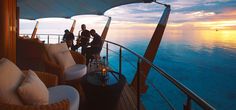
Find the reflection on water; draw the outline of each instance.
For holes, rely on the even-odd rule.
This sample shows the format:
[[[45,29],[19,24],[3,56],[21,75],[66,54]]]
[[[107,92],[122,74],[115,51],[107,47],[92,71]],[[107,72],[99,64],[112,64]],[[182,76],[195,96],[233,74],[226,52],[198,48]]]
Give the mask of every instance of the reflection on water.
[[[236,61],[236,31],[228,30],[222,30],[218,31],[210,30],[186,31],[170,30],[166,30],[166,31],[154,63],[162,68],[170,74],[175,78],[195,92],[204,99],[218,109],[224,110],[231,109],[236,109],[236,104],[235,106],[236,98],[236,67],[235,69]],[[109,40],[117,42],[126,46],[139,53],[139,54],[143,54],[147,46],[151,36],[152,32],[135,31],[135,33],[131,33],[127,32],[117,34],[109,35],[113,37],[108,38]],[[162,90],[162,91],[174,105],[178,108],[182,108],[182,104],[186,99],[183,94],[178,91],[167,81],[156,74],[155,75],[152,69],[148,77],[148,80],[154,83],[158,87]],[[149,88],[148,92],[144,94],[142,98],[146,107],[150,110],[153,110],[161,107],[168,109],[168,107],[164,106],[165,104],[158,105],[157,102],[164,103],[160,100],[160,96],[154,94],[155,90],[153,88]],[[129,73],[126,79],[132,80]],[[132,57],[127,54],[123,53],[128,57]]]
[[[165,36],[168,36],[164,38],[169,42],[175,42],[188,44],[192,46],[196,49],[207,48],[212,49],[216,47],[227,49],[235,49],[236,47],[236,31],[228,30],[217,31],[211,30],[192,31],[182,31],[172,30],[170,33],[166,32]]]

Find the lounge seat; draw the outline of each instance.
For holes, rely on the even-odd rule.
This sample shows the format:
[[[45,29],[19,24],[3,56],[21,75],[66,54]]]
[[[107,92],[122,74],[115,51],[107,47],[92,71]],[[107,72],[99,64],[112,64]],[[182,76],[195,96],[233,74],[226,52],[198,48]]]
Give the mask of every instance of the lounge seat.
[[[60,78],[60,82],[61,80],[62,84],[67,84],[65,83],[70,82],[73,80],[77,80],[84,76],[87,72],[87,67],[85,61],[85,57],[81,56],[78,52],[69,51],[68,47],[67,47],[66,43],[61,43],[59,44],[45,44],[45,48],[47,53],[47,58],[44,59],[46,66],[46,70],[52,73],[56,73],[59,74]]]
[[[71,82],[71,80],[75,80],[79,79],[85,74],[86,74],[85,70],[86,66],[86,59],[83,55],[78,52],[70,51],[71,54],[76,64],[79,64],[84,66],[78,68],[78,69],[83,67],[83,69],[81,71],[85,72],[82,74],[78,76],[80,77],[76,77],[77,74],[72,73],[67,76],[65,68],[63,68],[56,62],[52,61],[52,60],[49,56],[47,51],[45,47],[46,44],[44,44],[37,39],[24,39],[20,37],[17,37],[17,65],[22,69],[31,69],[39,71],[43,71],[57,75],[59,78],[60,85],[61,84],[66,84],[67,82]],[[31,51],[31,53],[26,55],[25,53],[29,52],[27,51]],[[69,70],[67,70],[67,74]],[[75,75],[75,77],[72,76]]]
[[[49,104],[45,105],[36,105],[38,106],[32,105],[25,105],[16,90],[21,84],[25,78],[25,77],[28,72],[29,71],[21,71],[15,64],[8,60],[4,58],[3,58],[1,59],[0,60],[0,94],[2,94],[0,97],[0,109],[3,110],[78,110],[79,108],[79,103],[80,97],[78,92],[75,88],[68,86],[65,85],[57,86],[58,82],[58,77],[55,75],[43,72],[41,72],[35,71],[35,72],[41,81],[45,84],[48,89],[49,93]]]
[[[79,101],[80,99],[79,94],[76,89],[70,86],[64,85],[60,85],[58,86],[53,87],[49,88],[48,87],[49,93],[49,103],[52,104],[57,102],[58,100],[69,99],[70,105],[70,110],[78,110],[79,106]]]
[[[65,76],[65,80],[72,80],[76,78],[80,78],[84,76],[86,74],[87,70],[87,69],[86,65],[82,64],[84,65],[80,64],[75,64],[77,65],[74,65],[66,69],[64,73],[67,74]]]

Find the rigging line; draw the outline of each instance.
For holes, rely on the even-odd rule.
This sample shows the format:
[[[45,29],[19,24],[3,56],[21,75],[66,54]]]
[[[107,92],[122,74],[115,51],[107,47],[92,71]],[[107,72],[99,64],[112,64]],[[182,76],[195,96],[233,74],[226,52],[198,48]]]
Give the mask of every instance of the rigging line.
[[[124,57],[122,57],[124,60],[125,61],[134,68],[132,69],[135,70],[136,70],[136,69],[135,65],[130,62],[129,60]],[[116,54],[117,56],[119,53],[114,51],[110,49],[107,49],[110,51]],[[104,46],[103,48],[105,48]]]
[[[165,99],[165,101],[171,109],[171,110],[175,110],[174,106],[173,106],[166,96],[155,86],[152,82],[147,79],[147,81],[152,87],[163,99],[164,101]],[[132,66],[134,67],[132,68],[137,68],[135,66],[124,57],[121,57],[126,61]],[[109,49],[108,50],[116,54],[117,55],[119,55],[119,53],[113,50]],[[146,75],[142,74],[141,73],[142,76],[147,77]],[[115,69],[113,65],[110,65],[111,67]],[[104,47],[103,47],[104,49],[106,48]]]
[[[165,101],[172,110],[176,110],[175,109],[174,107],[165,95],[152,83],[148,80],[147,81],[152,87],[157,93],[158,91],[158,93]]]
[[[114,72],[115,71],[119,71],[113,66],[115,65],[109,64],[109,67],[110,65]]]
[[[136,69],[136,66],[133,64],[126,58],[122,56],[123,59],[133,67],[133,69]],[[119,55],[119,53],[113,50],[109,49],[108,50],[116,54],[117,55]],[[102,48],[107,49],[105,47]]]
[[[147,79],[146,81],[150,84],[155,91],[160,95],[171,109],[171,110],[175,110],[174,106],[173,106],[166,96],[161,92],[162,91],[158,89],[151,81]],[[146,77],[146,75],[142,74],[140,74],[144,77]],[[157,72],[157,71],[156,70],[156,72]],[[142,73],[142,72],[141,71],[141,73]]]
[[[170,6],[170,5],[159,2],[157,0],[153,2],[155,3],[166,6],[166,7],[169,6]]]

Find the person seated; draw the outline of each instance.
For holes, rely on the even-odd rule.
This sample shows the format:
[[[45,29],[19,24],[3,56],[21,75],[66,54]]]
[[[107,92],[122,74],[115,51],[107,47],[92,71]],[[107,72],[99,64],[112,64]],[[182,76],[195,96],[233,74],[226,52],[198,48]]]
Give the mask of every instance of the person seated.
[[[99,54],[102,42],[100,35],[99,36],[93,28],[92,30],[91,28],[90,33],[93,38],[93,39],[91,43],[89,43],[90,48],[89,46],[86,50],[86,57],[87,63],[86,61],[87,65],[89,63],[89,59],[93,58],[93,55],[98,54]]]
[[[62,42],[66,42],[69,49],[70,48],[74,46],[73,41],[75,37],[74,37],[73,33],[69,32],[69,30],[67,29],[64,31],[65,33],[63,37]]]

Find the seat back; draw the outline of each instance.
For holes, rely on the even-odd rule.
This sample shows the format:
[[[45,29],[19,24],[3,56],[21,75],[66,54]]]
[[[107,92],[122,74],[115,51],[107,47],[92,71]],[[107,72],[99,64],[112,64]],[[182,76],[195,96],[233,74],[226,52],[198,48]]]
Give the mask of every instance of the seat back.
[[[40,71],[44,71],[45,70],[44,68],[43,59],[45,56],[47,57],[45,49],[42,42],[37,39],[26,39],[22,37],[17,37],[16,44],[16,51],[17,61],[16,63],[19,68],[22,69],[26,70],[29,69]]]

